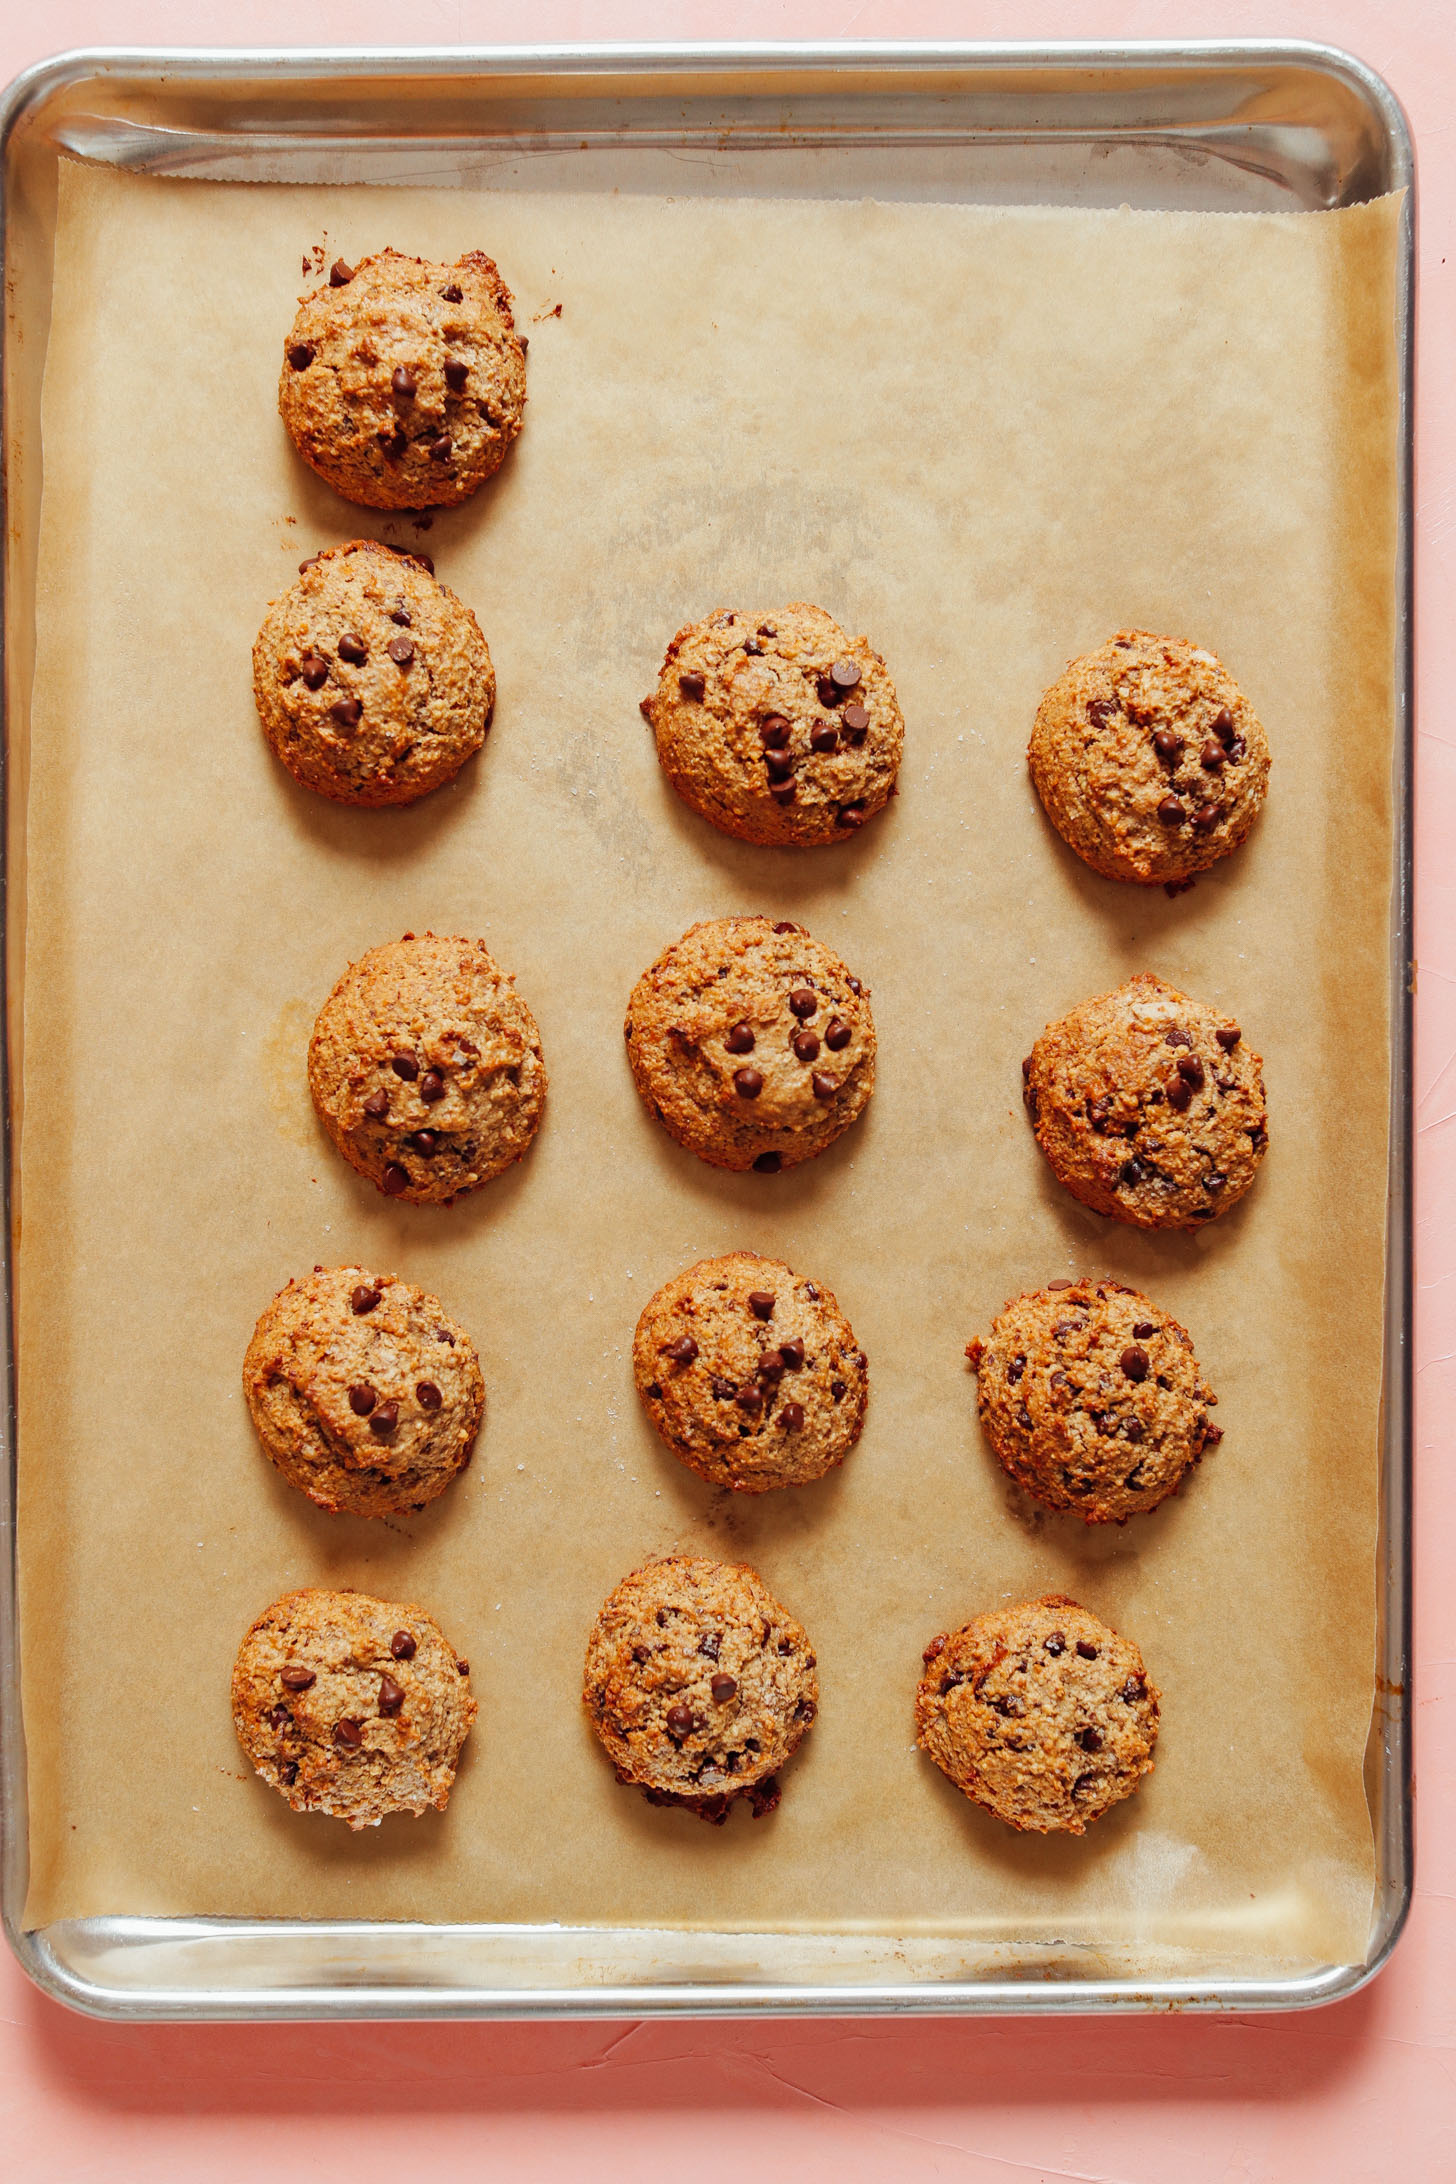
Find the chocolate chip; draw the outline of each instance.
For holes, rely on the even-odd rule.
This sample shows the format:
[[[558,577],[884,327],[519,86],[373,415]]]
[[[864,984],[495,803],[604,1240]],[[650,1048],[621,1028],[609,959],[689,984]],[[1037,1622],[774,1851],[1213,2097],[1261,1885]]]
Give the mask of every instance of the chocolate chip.
[[[761,1093],[764,1081],[760,1072],[752,1068],[743,1068],[734,1072],[733,1081],[734,1089],[740,1097],[750,1100],[757,1099]]]
[[[787,805],[795,801],[797,792],[796,783],[791,779],[781,783],[771,784],[769,793],[772,799],[781,806]]]
[[[1222,768],[1226,761],[1226,754],[1224,748],[1217,740],[1211,738],[1204,742],[1200,754],[1200,763],[1205,770],[1214,771]]]
[[[1018,1406],[1016,1414],[1017,1422],[1024,1431],[1031,1431],[1032,1421],[1028,1407],[1024,1403]]]
[[[444,365],[444,374],[447,386],[452,392],[458,395],[465,389],[469,375],[469,366],[462,358],[448,357]]]
[[[762,1392],[754,1382],[743,1382],[735,1392],[734,1400],[739,1408],[750,1414],[762,1409],[763,1399]]]
[[[857,831],[866,821],[868,815],[864,803],[854,803],[840,808],[838,817],[841,824]]]
[[[684,697],[693,702],[702,702],[706,691],[706,678],[700,673],[686,673],[678,676],[679,689]]]
[[[401,600],[390,612],[389,618],[394,623],[402,627],[412,627],[412,616]]]
[[[379,1696],[379,1714],[386,1717],[398,1714],[404,1704],[405,1694],[404,1688],[387,1672],[381,1674]]]
[[[1119,1362],[1124,1376],[1134,1382],[1139,1383],[1146,1380],[1150,1367],[1150,1361],[1146,1351],[1136,1346],[1130,1346],[1122,1351]]]
[[[1087,1642],[1079,1640],[1076,1644],[1076,1652],[1079,1657],[1089,1660],[1095,1660],[1098,1656],[1098,1649]]]
[[[755,1317],[762,1321],[766,1321],[773,1315],[776,1299],[774,1294],[762,1291],[749,1292],[747,1299],[748,1304]]]
[[[418,1153],[427,1158],[433,1157],[438,1147],[440,1133],[429,1129],[421,1129],[411,1134],[407,1141]]]
[[[795,1401],[791,1401],[782,1408],[778,1415],[778,1425],[787,1432],[797,1432],[803,1429],[805,1415],[802,1405]]]
[[[724,1043],[726,1051],[733,1054],[743,1054],[753,1051],[756,1043],[755,1034],[746,1021],[740,1021],[731,1027],[725,1036]]]
[[[363,1103],[363,1112],[371,1119],[377,1121],[385,1119],[389,1111],[389,1095],[382,1086],[370,1094]]]
[[[816,678],[816,693],[821,704],[827,707],[835,706],[841,695],[830,675],[822,674]]]
[[[377,1439],[384,1440],[391,1438],[397,1428],[398,1420],[398,1403],[391,1401],[382,1405],[374,1411],[369,1420],[370,1430]]]
[[[680,1702],[669,1709],[666,1715],[666,1726],[670,1734],[678,1738],[686,1738],[695,1728],[695,1718],[690,1707]]]
[[[341,727],[351,728],[357,725],[362,716],[362,703],[357,697],[348,696],[333,702],[329,709],[332,719]]]
[[[1058,1278],[1050,1281],[1045,1285],[1048,1291],[1055,1292],[1063,1292],[1075,1286],[1073,1280],[1069,1278]]]
[[[1145,1173],[1144,1165],[1134,1157],[1122,1163],[1119,1172],[1119,1180],[1128,1187],[1135,1187],[1143,1180]]]
[[[721,1402],[732,1400],[735,1392],[733,1383],[716,1374],[711,1377],[711,1388],[715,1399]]]
[[[794,1054],[801,1063],[808,1064],[817,1058],[820,1052],[820,1041],[812,1031],[805,1029],[795,1034],[792,1044]]]
[[[411,1054],[401,1051],[392,1056],[390,1065],[396,1075],[407,1082],[414,1082],[419,1074],[419,1066],[415,1057]]]
[[[300,1664],[290,1664],[283,1667],[279,1673],[282,1684],[292,1692],[302,1692],[313,1686],[316,1681],[316,1672]]]
[[[1212,803],[1204,803],[1197,808],[1193,815],[1193,825],[1196,831],[1203,833],[1209,832],[1217,825],[1221,815],[1221,807]]]
[[[413,661],[415,648],[410,638],[401,634],[390,640],[387,649],[390,658],[400,667],[408,667]]]
[[[291,1786],[296,1782],[298,1773],[298,1762],[290,1760],[281,1764],[279,1768],[279,1776],[282,1783],[286,1786]]]
[[[761,724],[758,731],[761,742],[766,750],[783,751],[790,741],[791,724],[784,716],[770,713]]]
[[[366,1384],[359,1383],[351,1386],[348,1392],[348,1398],[351,1409],[355,1415],[361,1418],[368,1417],[375,1409],[378,1399],[374,1390]]]
[[[847,987],[854,995],[859,996],[863,992],[862,982],[854,976],[849,976],[846,980]]]
[[[400,1629],[393,1634],[390,1645],[391,1656],[398,1660],[408,1660],[413,1658],[417,1649],[417,1642],[410,1632]]]
[[[643,1645],[635,1645],[632,1649],[632,1659],[639,1664],[646,1662],[650,1656],[650,1649]]]
[[[810,734],[810,745],[812,750],[818,753],[831,753],[837,749],[839,741],[839,731],[834,725],[827,723],[816,724]]]
[[[772,929],[775,934],[780,935],[801,930],[797,925],[790,921],[779,921],[774,924]]]
[[[1202,1062],[1197,1055],[1191,1053],[1180,1058],[1177,1064],[1178,1075],[1195,1090],[1200,1089],[1205,1083],[1205,1070]]]
[[[361,1722],[353,1718],[346,1717],[339,1720],[333,1727],[333,1741],[342,1748],[357,1749],[361,1747],[363,1742],[363,1727]]]
[[[367,647],[363,639],[353,632],[346,632],[340,637],[337,648],[339,657],[349,663],[359,665],[364,663],[368,656]]]
[[[1173,1026],[1166,1031],[1164,1037],[1164,1043],[1171,1048],[1191,1047],[1192,1043],[1191,1035],[1185,1030],[1177,1026]]]
[[[780,1346],[780,1356],[786,1370],[796,1371],[803,1368],[805,1353],[805,1347],[802,1338],[793,1338]]]
[[[438,1069],[430,1068],[425,1073],[419,1084],[419,1097],[424,1104],[430,1105],[437,1104],[445,1097],[446,1087],[442,1073]]]
[[[1216,1447],[1224,1437],[1224,1428],[1211,1423],[1206,1426],[1204,1434],[1204,1447]]]
[[[830,1391],[833,1402],[837,1404],[841,1401],[847,1390],[846,1382],[836,1379],[830,1383]]]
[[[1100,1134],[1106,1134],[1112,1119],[1113,1099],[1110,1093],[1089,1101],[1087,1108],[1087,1115],[1094,1131]]]
[[[758,1363],[757,1374],[760,1379],[770,1383],[777,1381],[782,1375],[785,1369],[781,1354],[776,1350],[761,1353]]]
[[[851,1027],[834,1015],[825,1027],[824,1038],[826,1046],[832,1051],[840,1051],[848,1045],[852,1037]]]
[[[1157,732],[1153,738],[1153,747],[1158,757],[1168,764],[1176,764],[1184,748],[1184,740],[1172,731],[1164,729]]]
[[[272,1710],[268,1716],[269,1725],[277,1736],[293,1725],[293,1717],[287,1708],[280,1705]]]
[[[1228,754],[1231,761],[1236,762],[1242,759],[1246,755],[1247,747],[1245,739],[1241,736],[1235,738],[1228,748]]]
[[[330,270],[329,280],[331,287],[340,287],[349,283],[354,278],[354,269],[340,258],[335,260]]]
[[[1203,1178],[1203,1187],[1207,1193],[1215,1193],[1225,1187],[1227,1179],[1222,1171],[1212,1170]]]
[[[1132,1442],[1137,1442],[1142,1439],[1144,1430],[1141,1421],[1135,1418],[1129,1418],[1123,1422],[1120,1430],[1123,1438]]]
[[[861,669],[853,659],[841,658],[833,663],[829,673],[837,690],[846,692],[856,687],[861,682]]]
[[[753,636],[745,641],[743,649],[746,655],[757,657],[762,655],[763,647]]]
[[[304,655],[300,663],[299,673],[307,688],[313,691],[321,688],[328,678],[329,666],[327,659],[316,652],[309,652]]]
[[[768,777],[771,783],[782,784],[791,777],[794,761],[791,754],[778,750],[771,749],[765,752],[765,764]]]
[[[360,1284],[351,1291],[351,1309],[355,1315],[363,1316],[374,1310],[381,1300],[381,1290],[377,1288]]]
[[[1176,797],[1169,795],[1160,801],[1157,807],[1157,817],[1167,826],[1181,825],[1187,819],[1186,807]]]
[[[1218,1043],[1226,1052],[1232,1052],[1240,1042],[1241,1032],[1239,1027],[1220,1027],[1215,1034]]]
[[[1083,1750],[1089,1753],[1097,1753],[1102,1747],[1102,1735],[1095,1727],[1090,1726],[1078,1732],[1076,1740]]]
[[[445,300],[452,303],[460,303],[463,299],[463,294],[459,285],[451,282],[440,291],[441,297]],[[525,344],[525,337],[521,337],[523,348]]]
[[[287,352],[288,361],[293,370],[301,371],[305,369],[314,361],[316,350],[308,343],[296,343],[289,345]]]
[[[1137,1675],[1130,1675],[1121,1688],[1120,1696],[1128,1703],[1134,1703],[1146,1693],[1146,1677]],[[1096,1747],[1083,1747],[1091,1749]]]
[[[791,1012],[795,1017],[804,1020],[812,1017],[818,1008],[818,996],[810,989],[802,988],[791,991],[788,997],[788,1005]]]
[[[1210,723],[1211,730],[1225,749],[1231,748],[1236,736],[1236,728],[1232,713],[1227,709],[1221,709]]]
[[[1018,1354],[1007,1368],[1006,1377],[1008,1384],[1013,1385],[1019,1384],[1024,1375],[1027,1361],[1025,1354]]]
[[[856,746],[863,745],[870,722],[870,715],[862,704],[854,703],[845,707],[842,716],[842,724],[846,740]]]
[[[699,1346],[691,1335],[682,1335],[669,1344],[664,1346],[663,1354],[675,1362],[683,1366],[690,1365],[699,1356]]]
[[[758,1154],[752,1164],[754,1171],[766,1174],[778,1174],[782,1167],[782,1153],[771,1150]]]
[[[381,1186],[386,1195],[397,1196],[409,1188],[409,1177],[407,1171],[397,1163],[391,1163],[385,1167],[381,1181]]]
[[[1182,1076],[1177,1076],[1166,1086],[1166,1095],[1168,1103],[1175,1112],[1184,1113],[1190,1106],[1192,1098],[1192,1088]]]
[[[430,443],[428,454],[431,461],[441,463],[449,460],[452,452],[452,441],[449,435],[441,435]]]
[[[1066,1645],[1065,1635],[1061,1630],[1054,1630],[1043,1641],[1044,1650],[1053,1658],[1058,1657],[1065,1651]]]
[[[1141,1340],[1151,1337],[1157,1332],[1155,1323],[1143,1321],[1135,1324],[1132,1331],[1135,1338]]]
[[[815,1099],[821,1102],[828,1102],[835,1097],[839,1088],[838,1082],[823,1072],[815,1071],[811,1075],[811,1088]]]
[[[467,1659],[457,1657],[456,1664],[457,1673],[461,1676],[468,1676],[469,1672],[469,1663]]]
[[[322,560],[324,554],[320,552],[307,557],[298,564],[298,572],[301,576]]]
[[[738,1686],[736,1679],[725,1672],[720,1672],[711,1678],[710,1691],[715,1704],[725,1705],[729,1703],[737,1696]]]
[[[1096,1785],[1097,1777],[1093,1771],[1078,1775],[1072,1787],[1072,1793],[1074,1797],[1081,1794],[1084,1790]]]
[[[416,378],[408,368],[402,365],[394,368],[391,380],[392,391],[395,397],[402,401],[412,401],[418,390],[418,384]]]
[[[437,1385],[429,1381],[423,1381],[416,1384],[415,1395],[421,1409],[427,1412],[437,1412],[442,1408],[443,1396]]]

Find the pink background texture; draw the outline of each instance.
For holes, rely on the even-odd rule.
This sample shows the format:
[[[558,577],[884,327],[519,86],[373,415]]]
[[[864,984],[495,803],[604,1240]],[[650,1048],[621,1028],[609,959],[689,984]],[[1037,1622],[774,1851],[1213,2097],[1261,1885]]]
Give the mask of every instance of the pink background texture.
[[[131,2179],[250,2184],[261,2174],[391,2184],[407,2174],[721,2184],[741,2176],[813,2184],[954,2179],[976,2184],[1278,2184],[1430,2184],[1456,2177],[1456,1596],[1449,1572],[1456,1547],[1456,723],[1456,394],[1456,10],[1444,0],[876,0],[286,0],[0,0],[0,81],[68,45],[415,44],[731,38],[1313,38],[1347,47],[1384,76],[1404,104],[1416,137],[1420,189],[1417,408],[1416,1591],[1417,1882],[1408,1928],[1387,1970],[1352,2000],[1290,2016],[642,2024],[121,2027],[86,2022],[42,1998],[0,1950],[0,2148],[13,2184],[130,2184]]]

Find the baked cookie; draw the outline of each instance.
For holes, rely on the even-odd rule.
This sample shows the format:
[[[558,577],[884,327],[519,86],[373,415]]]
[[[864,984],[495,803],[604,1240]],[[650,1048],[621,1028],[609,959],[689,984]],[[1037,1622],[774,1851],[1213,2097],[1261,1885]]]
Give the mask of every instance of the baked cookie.
[[[823,1285],[799,1278],[784,1263],[741,1250],[691,1266],[657,1291],[640,1315],[633,1346],[633,1368],[638,1391],[658,1434],[685,1465],[713,1484],[755,1494],[814,1481],[842,1462],[860,1436],[868,1397],[867,1361],[833,1295]]]
[[[916,1700],[917,1741],[958,1789],[1017,1830],[1083,1834],[1088,1823],[1128,1796],[1151,1768],[1159,1726],[1159,1691],[1150,1683],[1139,1650],[1066,1596],[1052,1595],[978,1616],[960,1629],[930,1641]]]
[[[253,649],[254,696],[265,734],[275,754],[301,784],[337,802],[368,806],[409,803],[451,780],[484,742],[495,699],[495,678],[488,648],[473,614],[419,559],[365,539],[321,551],[300,565],[299,580],[269,607]]]
[[[779,1802],[775,1772],[791,1757],[818,1710],[816,1660],[804,1630],[773,1597],[750,1567],[672,1555],[648,1563],[620,1583],[603,1605],[588,1640],[583,1694],[593,1727],[616,1767],[618,1780],[645,1789],[651,1802],[685,1805],[706,1819],[721,1823],[735,1798],[748,1797],[756,1818]]]
[[[374,948],[344,973],[318,1013],[308,1052],[309,1086],[320,1118],[345,1160],[386,1194],[415,1203],[445,1204],[491,1180],[522,1157],[540,1124],[547,1081],[535,1019],[481,940],[406,934],[400,941]]]
[[[1246,1045],[1235,1021],[1144,972],[1113,991],[1088,1000],[1046,1028],[1023,1063],[1024,1097],[1041,1150],[1065,1188],[1094,1210],[1140,1228],[1196,1227],[1228,1210],[1249,1189],[1267,1146],[1267,1122],[1261,1058]]]
[[[351,1266],[323,1269],[289,1283],[262,1312],[246,1354],[243,1373],[245,1398],[264,1449],[286,1479],[324,1510],[367,1516],[398,1515],[420,1508],[440,1494],[469,1460],[484,1411],[484,1385],[474,1344],[433,1296],[407,1282]]]
[[[903,743],[903,720],[886,664],[863,637],[850,638],[826,612],[805,602],[768,610],[720,610],[679,631],[668,646],[657,691],[640,708],[654,731],[660,762],[676,790],[693,809],[728,835],[757,844],[804,846],[847,839],[883,808],[893,791]]]
[[[1214,655],[1186,640],[1128,629],[1094,652],[1073,660],[1041,700],[1027,752],[1033,780],[1050,819],[1070,846],[1091,868],[1108,877],[1147,884],[1179,882],[1207,869],[1243,842],[1259,813],[1267,788],[1270,758],[1265,731],[1247,700]]]
[[[1123,1522],[1128,1516],[1152,1509],[1176,1488],[1186,1471],[1223,1438],[1207,1412],[1218,1401],[1205,1384],[1187,1330],[1138,1291],[1110,1279],[1057,1280],[1008,1304],[984,1340],[973,1340],[966,1352],[977,1375],[981,1425],[1006,1472],[1040,1502],[1057,1511],[1073,1511],[1089,1523]]]
[[[260,1615],[242,1640],[232,1677],[233,1720],[239,1741],[254,1769],[298,1811],[319,1811],[344,1820],[357,1831],[396,1811],[422,1815],[427,1806],[446,1809],[461,1748],[478,1711],[468,1683],[468,1663],[456,1655],[435,1620],[418,1606],[386,1602],[361,1593],[305,1587],[282,1596]]]
[[[624,1031],[634,1080],[647,1106],[679,1144],[719,1168],[775,1173],[821,1153],[859,1116],[874,1090],[876,1043],[868,992],[835,954],[798,926],[755,915],[699,922],[663,953],[636,983],[629,1005]]]
[[[352,267],[336,259],[326,283],[303,298],[286,340],[279,386],[279,411],[298,453],[346,500],[374,508],[408,509],[460,504],[496,471],[521,425],[525,396],[524,343],[515,331],[511,297],[493,261],[480,251],[467,253],[450,265],[433,263],[385,249]]]

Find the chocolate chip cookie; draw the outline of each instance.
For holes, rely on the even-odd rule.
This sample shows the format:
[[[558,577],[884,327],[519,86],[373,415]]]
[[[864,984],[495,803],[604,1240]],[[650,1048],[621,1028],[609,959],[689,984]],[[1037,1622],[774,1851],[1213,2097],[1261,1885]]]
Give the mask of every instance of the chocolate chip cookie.
[[[336,259],[326,282],[303,299],[285,342],[279,389],[279,412],[300,455],[342,498],[374,508],[409,509],[461,503],[495,472],[520,428],[525,398],[524,344],[515,330],[510,293],[490,257],[474,250],[447,266],[384,250],[351,266]]]
[[[1243,843],[1259,812],[1269,783],[1270,756],[1265,731],[1246,698],[1214,655],[1188,641],[1127,629],[1090,654],[1073,660],[1041,700],[1029,744],[1029,764],[1038,793],[1055,827],[1083,860],[1104,876],[1147,884],[1177,883],[1205,870]]]
[[[271,605],[253,645],[254,700],[270,747],[301,784],[337,802],[366,806],[409,803],[451,780],[483,743],[496,696],[490,651],[472,613],[418,558],[363,539],[321,551],[300,565],[299,580]]]
[[[1130,1794],[1151,1768],[1159,1727],[1159,1691],[1150,1683],[1139,1650],[1066,1596],[1050,1595],[978,1616],[960,1629],[930,1641],[916,1700],[917,1740],[952,1783],[968,1797],[1017,1830],[1083,1834],[1087,1825]]]
[[[776,1601],[751,1567],[671,1555],[648,1563],[620,1583],[603,1605],[588,1640],[583,1697],[594,1729],[615,1765],[619,1781],[643,1788],[653,1803],[684,1805],[706,1820],[722,1822],[735,1798],[746,1797],[756,1818],[779,1802],[775,1772],[791,1757],[818,1710],[816,1659],[802,1626]]]
[[[708,1163],[731,1170],[775,1173],[823,1152],[861,1114],[874,1088],[876,1044],[868,991],[835,954],[796,925],[753,915],[697,923],[644,973],[633,990],[624,1027],[629,1059],[642,1100],[678,1143]]]
[[[1121,1522],[1131,1515],[1152,1509],[1176,1488],[1187,1470],[1223,1438],[1207,1413],[1218,1402],[1203,1380],[1187,1330],[1143,1295],[1111,1279],[1057,1280],[1008,1304],[984,1340],[973,1340],[966,1352],[978,1377],[978,1407],[983,1428],[1006,1472],[1040,1502],[1057,1511],[1073,1511],[1089,1523]]]
[[[324,1510],[367,1516],[405,1514],[436,1498],[469,1460],[484,1411],[484,1385],[474,1344],[433,1296],[409,1283],[353,1266],[323,1269],[289,1283],[261,1314],[246,1355],[242,1379],[248,1407],[265,1450],[286,1479]]]
[[[720,610],[680,630],[668,646],[657,690],[640,708],[654,731],[659,758],[673,786],[691,807],[728,835],[757,844],[804,846],[847,839],[884,808],[893,790],[903,744],[903,718],[885,662],[863,637],[850,638],[822,608],[798,601],[772,610]]]
[[[1080,1005],[1044,1031],[1023,1063],[1024,1099],[1039,1143],[1058,1178],[1073,1195],[1096,1211],[1141,1228],[1194,1228],[1224,1213],[1248,1191],[1269,1142],[1261,1058],[1245,1044],[1237,1022],[1145,973]]]
[[[260,1615],[242,1640],[232,1678],[233,1720],[240,1744],[257,1773],[298,1812],[318,1811],[346,1821],[353,1831],[376,1825],[389,1813],[446,1809],[463,1743],[477,1715],[465,1660],[457,1656],[433,1618],[418,1606],[386,1602],[357,1592],[305,1587],[281,1597]]]
[[[547,1078],[535,1018],[481,940],[410,934],[370,951],[343,974],[318,1014],[308,1052],[309,1085],[319,1116],[342,1156],[387,1195],[418,1203],[445,1204],[493,1179],[522,1157],[540,1124]]]
[[[868,1398],[867,1361],[832,1293],[821,1284],[798,1277],[784,1263],[741,1250],[693,1265],[660,1288],[641,1313],[633,1344],[633,1370],[638,1389],[657,1433],[685,1465],[713,1484],[755,1494],[816,1480],[843,1461],[860,1436]]]

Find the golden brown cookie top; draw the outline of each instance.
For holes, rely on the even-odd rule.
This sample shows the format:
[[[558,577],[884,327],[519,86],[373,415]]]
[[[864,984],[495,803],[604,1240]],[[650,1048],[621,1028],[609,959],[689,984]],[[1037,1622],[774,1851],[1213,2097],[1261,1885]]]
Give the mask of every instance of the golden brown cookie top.
[[[246,1401],[264,1448],[288,1481],[325,1510],[371,1516],[406,1514],[438,1496],[468,1461],[484,1412],[484,1388],[475,1346],[432,1295],[406,1281],[350,1266],[318,1269],[289,1283],[259,1316],[242,1372]]]
[[[847,839],[884,807],[893,791],[903,743],[903,718],[885,662],[863,637],[850,637],[825,611],[805,602],[772,609],[721,609],[679,631],[668,646],[657,691],[642,703],[665,771],[684,801],[723,832],[760,844],[804,846]]]
[[[771,1173],[813,1157],[835,1140],[859,1116],[873,1092],[876,1044],[868,991],[836,954],[795,924],[746,915],[697,923],[644,973],[630,996],[625,1032],[633,1075],[643,1099],[677,1142],[717,1167]]]
[[[490,654],[473,613],[418,559],[363,539],[324,550],[301,564],[298,580],[269,607],[253,649],[254,697],[270,747],[302,784],[336,801],[367,806],[409,803],[452,779],[483,742],[494,704],[495,681]]]
[[[818,1710],[816,1660],[806,1634],[749,1566],[671,1555],[651,1562],[624,1579],[604,1602],[588,1641],[583,1695],[593,1727],[617,1768],[619,1779],[654,1793],[654,1801],[684,1803],[711,1820],[723,1819],[731,1799],[750,1794],[756,1816],[778,1800],[769,1778],[791,1756]]]
[[[1050,1595],[986,1613],[929,1643],[916,1701],[917,1741],[959,1790],[1015,1829],[1082,1834],[1088,1824],[1131,1793],[1150,1769],[1159,1727],[1159,1693],[1149,1680],[1139,1650],[1065,1595]]]
[[[1186,640],[1125,629],[1097,650],[1072,661],[1041,700],[1027,753],[1034,782],[1053,824],[1080,857],[1104,876],[1148,884],[1177,883],[1207,869],[1243,842],[1260,810],[1268,784],[1270,757],[1265,732],[1252,707],[1214,654]]]
[[[539,1125],[545,1102],[546,1075],[535,1019],[482,940],[409,934],[368,952],[344,972],[318,1014],[309,1048],[309,1084],[319,1116],[344,1158],[388,1196],[443,1205],[499,1175],[525,1153]]]
[[[444,1811],[454,1779],[459,1754],[478,1710],[468,1683],[468,1664],[449,1644],[435,1619],[421,1608],[349,1591],[303,1587],[278,1599],[259,1616],[242,1640],[232,1678],[233,1725],[254,1770],[297,1811],[319,1811],[344,1820],[356,1832],[397,1811],[421,1815],[430,1805]]]
[[[474,250],[447,266],[386,249],[351,266],[336,260],[326,282],[303,299],[285,341],[279,388],[279,412],[301,456],[344,498],[373,508],[402,509],[457,504],[470,496],[498,467],[521,425],[525,396],[524,346],[515,331],[510,295],[492,259]]]
[[[1118,1522],[1157,1506],[1223,1434],[1207,1414],[1217,1400],[1205,1384],[1187,1330],[1140,1292],[1112,1279],[1057,1280],[1008,1303],[984,1339],[971,1342],[967,1353],[978,1376],[978,1406],[983,1430],[1008,1474],[1044,1505],[1094,1523]]]
[[[1045,1029],[1023,1064],[1024,1098],[1039,1143],[1060,1181],[1082,1202],[1127,1224],[1145,1228],[1197,1227],[1225,1212],[1249,1189],[1268,1143],[1261,1057],[1248,1046],[1236,1021],[1144,972],[1111,992],[1091,998]]]
[[[664,1284],[648,1302],[638,1321],[633,1348],[633,1377],[658,1435],[681,1461],[709,1482],[753,1494],[808,1483],[841,1463],[860,1436],[868,1397],[867,1361],[833,1295],[823,1284],[799,1277],[785,1263],[742,1251],[699,1262]]]

